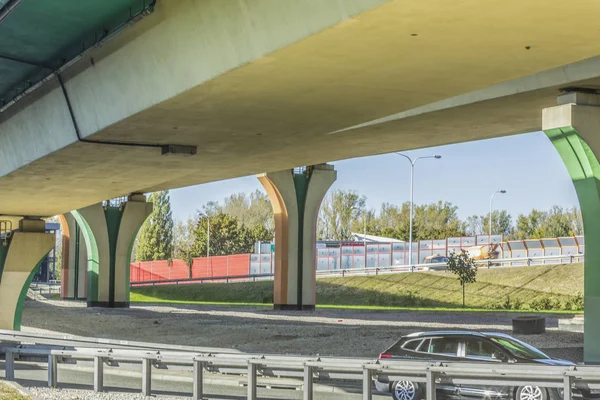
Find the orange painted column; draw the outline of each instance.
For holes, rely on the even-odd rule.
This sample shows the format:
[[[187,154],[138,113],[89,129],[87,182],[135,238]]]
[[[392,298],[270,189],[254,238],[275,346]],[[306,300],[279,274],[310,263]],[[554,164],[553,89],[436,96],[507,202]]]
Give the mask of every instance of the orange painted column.
[[[269,196],[273,208],[275,221],[274,292],[274,308],[285,310],[309,310],[315,308],[316,300],[316,231],[318,214],[322,200],[337,177],[336,172],[331,165],[323,164],[322,165],[310,166],[303,173],[295,173],[292,169],[264,174],[257,176]]]

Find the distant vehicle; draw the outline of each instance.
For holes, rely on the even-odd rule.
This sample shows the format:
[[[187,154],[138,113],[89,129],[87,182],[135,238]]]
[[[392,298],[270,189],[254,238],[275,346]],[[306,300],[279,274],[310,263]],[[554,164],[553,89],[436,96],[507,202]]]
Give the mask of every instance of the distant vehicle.
[[[512,363],[558,365],[566,366],[577,365],[570,361],[553,359],[534,347],[506,334],[464,331],[437,331],[411,334],[403,337],[380,355],[380,359],[418,359],[422,360]],[[544,400],[564,398],[562,389],[526,385],[519,387],[488,385],[456,385],[442,382],[436,386],[436,395],[441,398],[466,399],[504,399],[527,400]],[[418,400],[425,399],[425,384],[409,381],[390,381],[380,377],[375,383],[377,391],[391,393],[394,400]],[[600,398],[600,390],[572,389],[573,397],[587,399]]]
[[[425,257],[423,264],[433,264],[442,263],[446,264],[446,265],[432,266],[425,266],[418,269],[421,271],[445,271],[447,268],[447,263],[449,259],[449,257],[437,254],[438,255],[434,255]]]
[[[499,244],[494,244],[490,245],[473,246],[465,249],[473,259],[477,261],[482,260],[498,259],[500,255]]]

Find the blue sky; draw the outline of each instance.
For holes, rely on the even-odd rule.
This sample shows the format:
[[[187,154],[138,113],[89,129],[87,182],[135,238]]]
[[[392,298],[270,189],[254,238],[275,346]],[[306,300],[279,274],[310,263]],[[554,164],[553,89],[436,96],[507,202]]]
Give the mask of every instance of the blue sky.
[[[490,195],[496,190],[505,189],[508,193],[494,197],[494,209],[505,209],[511,213],[514,220],[519,213],[528,213],[532,208],[547,209],[554,205],[569,207],[578,205],[577,196],[564,164],[546,136],[541,132],[405,152],[410,158],[439,154],[442,160],[428,159],[417,161],[415,169],[415,190],[414,199],[416,204],[427,203],[440,200],[452,202],[459,207],[459,215],[462,219],[474,214],[480,215],[488,212]],[[407,160],[394,154],[390,154],[333,162],[339,176],[333,187],[345,190],[355,190],[366,196],[369,207],[378,209],[383,202],[398,204],[409,200],[410,165]],[[185,219],[208,201],[221,201],[231,194],[239,192],[251,192],[262,187],[254,176],[183,188],[170,191],[174,218]]]

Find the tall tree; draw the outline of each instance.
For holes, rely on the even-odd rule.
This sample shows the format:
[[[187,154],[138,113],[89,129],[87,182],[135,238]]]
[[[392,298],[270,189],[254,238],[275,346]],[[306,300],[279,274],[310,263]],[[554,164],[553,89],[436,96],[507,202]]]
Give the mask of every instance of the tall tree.
[[[359,219],[360,215],[364,212],[366,203],[366,198],[353,191],[345,191],[338,189],[329,193],[324,200],[319,213],[318,230],[318,239],[350,240],[352,231],[351,227],[354,220]]]
[[[492,235],[503,235],[507,238],[513,235],[514,231],[512,217],[506,210],[496,210],[492,212]],[[479,235],[484,235],[489,233],[490,214],[489,213],[479,216],[475,215],[468,217],[464,225],[464,230],[467,234],[472,236]]]
[[[173,243],[173,258],[185,260],[188,255],[191,254],[194,241],[194,233],[196,226],[196,221],[192,218],[188,218],[186,222],[178,219],[174,226]]]
[[[574,235],[584,235],[583,225],[583,221],[581,211],[579,208],[574,207],[567,211],[567,214],[570,221],[571,229]]]
[[[261,191],[257,190],[248,195],[244,193],[234,194],[224,200],[223,206],[221,209],[222,212],[233,216],[237,219],[239,223],[249,228],[253,229],[260,226],[272,233],[274,232],[274,217],[272,207],[267,195]]]
[[[171,259],[173,255],[173,221],[169,193],[168,191],[161,191],[150,194],[149,201],[153,203],[153,211],[142,227],[139,236],[136,251],[136,261],[146,261]]]
[[[422,240],[443,238],[464,235],[462,224],[457,214],[458,207],[448,202],[440,202],[416,206],[415,209],[413,225],[414,237],[415,240]]]
[[[515,236],[518,239],[535,239],[579,235],[583,234],[583,225],[580,210],[576,208],[566,210],[558,206],[554,206],[549,211],[541,211],[534,209],[527,215],[520,214],[517,221]]]
[[[554,206],[548,211],[544,215],[541,226],[535,234],[536,238],[569,236],[573,236],[574,232],[571,229],[571,222],[567,212],[562,208],[558,206]]]
[[[199,215],[194,233],[194,239],[191,252],[194,257],[206,257],[208,247],[211,255],[217,256],[248,253],[252,252],[256,238],[262,234],[253,232],[240,223],[231,215],[220,212],[212,216],[208,216],[203,214]],[[263,238],[257,240],[266,240]]]
[[[213,201],[209,202],[203,206],[203,214],[211,217],[221,213],[227,214],[233,216],[238,222],[238,223],[255,232],[261,237],[268,237],[267,241],[272,240],[274,235],[274,218],[271,204],[266,194],[261,191],[257,190],[249,195],[242,192],[233,194],[223,200],[223,204]]]

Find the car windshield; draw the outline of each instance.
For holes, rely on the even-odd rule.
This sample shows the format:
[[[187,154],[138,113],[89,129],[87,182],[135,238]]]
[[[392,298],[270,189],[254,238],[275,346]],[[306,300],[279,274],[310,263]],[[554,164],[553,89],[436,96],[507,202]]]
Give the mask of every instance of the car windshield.
[[[500,345],[512,354],[513,356],[532,360],[539,359],[549,359],[549,357],[543,353],[532,346],[512,338],[500,337],[491,337],[490,339],[496,343]]]

